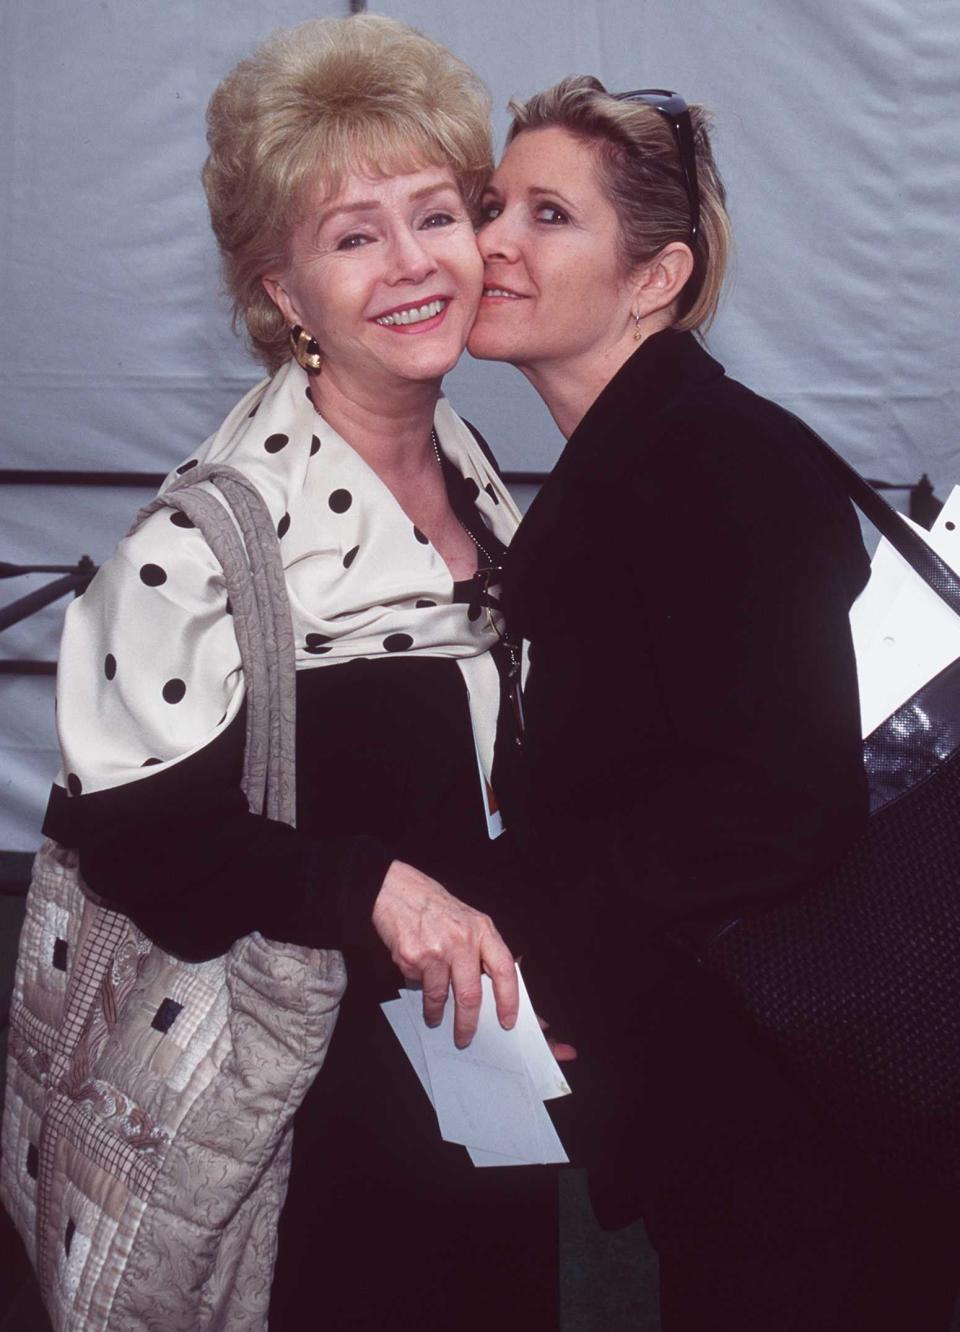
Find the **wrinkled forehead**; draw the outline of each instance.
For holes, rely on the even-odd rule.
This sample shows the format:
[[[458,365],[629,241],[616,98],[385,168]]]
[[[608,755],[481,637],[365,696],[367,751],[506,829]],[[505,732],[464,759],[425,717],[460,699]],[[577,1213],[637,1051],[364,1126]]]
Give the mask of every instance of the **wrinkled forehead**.
[[[375,187],[400,176],[409,176],[431,169],[444,173],[459,191],[460,186],[455,165],[439,144],[426,140],[412,140],[408,133],[396,132],[378,134],[378,143],[372,147],[367,141],[344,143],[341,151],[318,158],[303,173],[298,199],[300,215],[329,206],[345,193],[351,192],[361,183]]]

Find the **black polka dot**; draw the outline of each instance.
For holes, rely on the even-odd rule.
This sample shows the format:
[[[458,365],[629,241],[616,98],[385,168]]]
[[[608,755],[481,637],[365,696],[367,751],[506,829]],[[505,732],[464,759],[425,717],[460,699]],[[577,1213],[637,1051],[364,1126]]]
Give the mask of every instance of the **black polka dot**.
[[[190,529],[196,527],[193,522],[182,510],[173,510],[170,515],[170,522],[176,526],[185,529]]]
[[[67,785],[69,793],[73,796],[79,796],[82,792],[82,783],[80,778],[74,772],[67,775]]]
[[[383,641],[383,647],[389,652],[398,652],[408,650],[413,644],[413,640],[410,635],[402,633],[394,633],[386,637]]]
[[[474,604],[469,607],[468,612],[468,620],[474,622],[479,619],[482,607],[478,604]]]
[[[342,513],[347,511],[353,502],[353,498],[349,491],[345,489],[336,489],[329,497],[328,503],[331,510],[337,513]]]
[[[108,653],[105,657],[104,662],[104,672],[107,680],[113,680],[116,674],[117,666],[116,657],[112,654]]]
[[[436,606],[437,602],[427,599],[418,599],[416,602],[416,608],[427,608]]]
[[[484,488],[495,504],[499,505],[500,501],[492,484],[488,482]]]
[[[417,527],[415,525],[413,529],[416,540],[422,544],[429,544],[429,538]]]
[[[283,538],[290,526],[290,517],[289,513],[285,513],[278,524],[277,529],[278,538]]]
[[[474,478],[466,477],[463,483],[464,491],[470,501],[475,502],[479,494],[479,488]]]
[[[312,398],[311,391],[309,383],[305,389],[305,398],[312,403]]]
[[[331,650],[331,644],[328,636],[323,635],[316,633],[311,633],[306,636],[305,643],[306,650],[312,654],[317,655],[325,654]]]
[[[312,436],[310,451],[310,456],[314,456],[319,450],[321,446],[321,440],[316,435]]]
[[[157,765],[161,763],[160,759],[156,757],[148,757],[141,765],[143,768]]]
[[[139,575],[142,581],[146,586],[154,587],[162,585],[167,579],[167,575],[164,569],[157,564],[147,563],[140,568]]]
[[[165,682],[162,691],[162,695],[165,701],[170,704],[175,704],[180,702],[186,694],[186,687],[185,683],[182,679],[174,678]]]
[[[226,719],[227,715],[226,711],[218,721],[217,726],[221,725]]]
[[[198,465],[198,459],[194,459],[188,461],[176,468],[177,475],[181,475],[194,468]]]
[[[353,562],[359,550],[359,546],[353,546],[344,556],[342,561],[344,568],[349,569]]]
[[[248,414],[248,419],[253,418],[256,414],[260,405],[258,401],[254,406]]]
[[[945,524],[946,529],[951,531],[955,530],[956,524],[952,521],[946,521]]]
[[[232,601],[228,598],[225,606],[225,610],[228,615],[232,615],[233,613]]]
[[[289,442],[289,436],[281,433],[276,433],[268,437],[264,442],[264,449],[270,454],[275,454],[281,451]]]

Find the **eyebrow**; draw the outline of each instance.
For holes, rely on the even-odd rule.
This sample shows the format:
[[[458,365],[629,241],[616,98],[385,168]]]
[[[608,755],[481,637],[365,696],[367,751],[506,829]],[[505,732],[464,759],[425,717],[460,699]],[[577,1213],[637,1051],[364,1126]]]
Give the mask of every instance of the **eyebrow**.
[[[527,187],[526,193],[528,197],[534,198],[544,196],[554,199],[558,202],[571,209],[576,209],[576,204],[555,187],[532,185]],[[493,193],[499,195],[503,192],[491,182],[484,187],[483,196]]]
[[[333,206],[320,214],[316,222],[317,232],[332,219],[342,214],[354,214],[377,211],[383,201],[377,199],[357,200]],[[409,197],[410,202],[416,202],[426,197],[448,190],[460,194],[454,181],[438,179],[415,190]]]

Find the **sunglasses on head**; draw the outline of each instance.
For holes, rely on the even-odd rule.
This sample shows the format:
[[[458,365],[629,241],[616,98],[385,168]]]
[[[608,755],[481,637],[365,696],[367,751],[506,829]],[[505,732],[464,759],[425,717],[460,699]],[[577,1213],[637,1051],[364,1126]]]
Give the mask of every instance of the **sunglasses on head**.
[[[690,245],[695,242],[699,230],[700,218],[700,195],[697,177],[696,160],[692,126],[687,102],[678,94],[667,89],[642,89],[622,93],[612,94],[616,100],[631,102],[641,102],[655,109],[669,121],[673,129],[690,210]]]

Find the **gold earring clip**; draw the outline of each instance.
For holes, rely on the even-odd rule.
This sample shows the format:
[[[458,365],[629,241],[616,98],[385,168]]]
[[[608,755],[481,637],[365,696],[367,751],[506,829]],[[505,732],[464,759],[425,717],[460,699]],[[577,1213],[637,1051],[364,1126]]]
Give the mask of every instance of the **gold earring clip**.
[[[295,324],[290,330],[289,336],[294,357],[304,370],[315,373],[320,371],[322,364],[322,358],[319,346],[314,337],[300,326]]]

